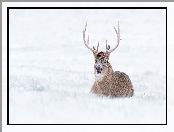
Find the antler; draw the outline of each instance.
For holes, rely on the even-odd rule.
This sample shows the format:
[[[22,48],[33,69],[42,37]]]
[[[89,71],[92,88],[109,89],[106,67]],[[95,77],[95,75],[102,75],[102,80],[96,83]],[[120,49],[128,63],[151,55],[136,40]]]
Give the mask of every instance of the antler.
[[[97,50],[93,45],[93,49],[89,47],[89,34],[88,37],[87,42],[85,39],[86,36],[85,36],[87,25],[87,24],[86,22],[85,29],[83,31],[83,40],[86,47],[94,53],[97,53],[98,51],[99,46],[99,42],[98,41]]]
[[[107,45],[107,39],[106,42],[106,52],[109,53],[113,52],[118,46],[119,45],[121,38],[120,40],[120,35],[119,22],[118,23],[118,30],[114,27],[115,32],[117,36],[117,43],[115,47],[113,49],[109,50],[110,49],[110,45]]]

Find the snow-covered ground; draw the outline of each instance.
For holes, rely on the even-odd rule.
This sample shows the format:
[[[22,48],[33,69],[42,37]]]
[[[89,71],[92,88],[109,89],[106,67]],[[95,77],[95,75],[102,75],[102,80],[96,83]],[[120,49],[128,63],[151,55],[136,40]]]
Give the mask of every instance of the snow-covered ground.
[[[35,10],[10,10],[10,33],[9,66],[10,75],[9,84],[10,96],[9,107],[10,123],[51,123],[55,124],[70,123],[111,123],[115,124],[126,123],[166,123],[166,72],[165,19],[165,10],[107,10]],[[99,97],[89,92],[94,81],[93,69],[94,59],[92,53],[83,45],[82,32],[86,21],[88,21],[88,26],[87,31],[90,35],[90,46],[96,45],[100,40],[100,50],[105,50],[105,40],[107,39],[112,48],[116,42],[116,36],[112,26],[116,25],[119,19],[122,40],[118,48],[110,57],[110,62],[115,70],[123,71],[129,75],[133,83],[135,91],[135,95],[131,98],[119,98]]]

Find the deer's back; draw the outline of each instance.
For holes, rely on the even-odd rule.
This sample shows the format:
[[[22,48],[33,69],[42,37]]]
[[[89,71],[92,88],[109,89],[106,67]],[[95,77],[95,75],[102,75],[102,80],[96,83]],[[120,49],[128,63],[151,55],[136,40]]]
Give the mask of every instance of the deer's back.
[[[111,88],[110,86],[111,94],[114,96],[132,96],[133,94],[133,86],[131,81],[128,75],[123,72],[117,71],[115,71],[112,76],[111,83]]]

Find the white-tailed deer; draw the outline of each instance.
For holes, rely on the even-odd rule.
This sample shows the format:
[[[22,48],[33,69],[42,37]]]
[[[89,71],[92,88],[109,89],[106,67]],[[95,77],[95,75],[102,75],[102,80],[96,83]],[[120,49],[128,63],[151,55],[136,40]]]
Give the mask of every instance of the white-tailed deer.
[[[120,42],[120,35],[119,22],[118,25],[118,29],[114,28],[117,38],[117,42],[116,46],[112,49],[110,49],[110,45],[107,44],[107,39],[106,42],[106,51],[104,52],[98,52],[99,45],[99,41],[96,49],[95,47],[91,48],[89,46],[89,34],[86,42],[86,38],[85,33],[86,35],[87,22],[83,31],[83,40],[85,45],[93,54],[95,58],[94,71],[95,77],[95,81],[91,90],[91,92],[95,93],[99,95],[103,95],[115,97],[124,97],[128,96],[129,97],[133,96],[134,90],[133,91],[133,86],[131,81],[129,78],[129,76],[122,72],[118,71],[116,71],[114,72],[111,65],[108,60],[109,60],[110,53],[114,51],[118,46]]]

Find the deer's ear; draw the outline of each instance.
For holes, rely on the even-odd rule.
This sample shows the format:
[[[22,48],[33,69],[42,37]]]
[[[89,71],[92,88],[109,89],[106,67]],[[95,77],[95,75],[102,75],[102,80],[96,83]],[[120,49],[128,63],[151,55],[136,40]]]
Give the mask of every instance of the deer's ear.
[[[105,57],[109,59],[110,53],[109,52],[105,52]]]

